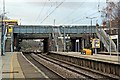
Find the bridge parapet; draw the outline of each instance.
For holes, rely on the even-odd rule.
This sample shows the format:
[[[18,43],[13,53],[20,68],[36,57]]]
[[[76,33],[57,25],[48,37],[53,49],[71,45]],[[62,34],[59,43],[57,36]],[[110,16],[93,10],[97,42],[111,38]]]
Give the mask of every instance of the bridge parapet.
[[[47,25],[49,26],[41,25],[36,26],[32,25],[23,25],[19,26],[13,27],[13,33],[40,33],[45,34],[43,33],[47,34],[52,33],[54,27],[55,28],[59,28],[61,33],[63,34],[65,30],[65,33],[70,34],[81,34],[86,33],[84,34],[89,33],[95,33],[96,31],[96,26],[91,26],[93,27],[89,26],[65,26],[65,28],[62,26],[57,26]]]
[[[51,26],[30,26],[32,25],[28,26],[26,26],[22,25],[24,26],[19,26],[13,27],[13,33],[51,33],[52,31],[52,30]]]
[[[62,32],[63,34],[65,29],[65,34],[66,33],[71,34],[79,34],[86,33],[84,34],[89,33],[95,33],[96,31],[96,26],[91,26],[93,27],[89,26],[65,26],[65,28],[64,27],[60,27],[61,34]]]

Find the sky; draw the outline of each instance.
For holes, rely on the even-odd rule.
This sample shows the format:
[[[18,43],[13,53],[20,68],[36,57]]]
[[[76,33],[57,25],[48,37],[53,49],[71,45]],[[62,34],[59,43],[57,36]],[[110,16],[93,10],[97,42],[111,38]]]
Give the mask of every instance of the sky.
[[[23,25],[33,25],[50,24],[54,24],[54,20],[55,20],[55,24],[58,25],[71,24],[90,25],[90,19],[85,18],[87,17],[91,18],[93,17],[97,17],[92,20],[93,24],[96,24],[96,20],[100,25],[101,23],[101,12],[98,12],[98,10],[101,10],[106,6],[105,1],[106,0],[5,0],[5,12],[7,13],[6,16],[11,19],[18,19],[20,25],[20,22]],[[2,2],[4,1],[0,0],[0,14],[2,14],[3,6]],[[98,6],[99,4],[99,8]]]

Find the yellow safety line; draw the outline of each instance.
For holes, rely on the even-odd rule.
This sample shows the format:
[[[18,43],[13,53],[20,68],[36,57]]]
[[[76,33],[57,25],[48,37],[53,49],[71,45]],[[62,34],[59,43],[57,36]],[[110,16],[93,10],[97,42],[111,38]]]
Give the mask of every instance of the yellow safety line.
[[[11,58],[10,65],[10,73],[11,71],[10,76],[10,80],[14,80],[12,79],[13,77],[13,72],[12,74],[13,70],[13,65],[14,53],[10,53],[13,54]]]

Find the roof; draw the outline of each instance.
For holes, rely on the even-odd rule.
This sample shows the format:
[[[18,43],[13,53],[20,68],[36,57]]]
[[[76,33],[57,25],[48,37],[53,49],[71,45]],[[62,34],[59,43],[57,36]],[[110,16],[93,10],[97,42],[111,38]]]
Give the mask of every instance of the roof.
[[[3,20],[3,22],[18,22],[18,20],[11,19],[9,20]]]

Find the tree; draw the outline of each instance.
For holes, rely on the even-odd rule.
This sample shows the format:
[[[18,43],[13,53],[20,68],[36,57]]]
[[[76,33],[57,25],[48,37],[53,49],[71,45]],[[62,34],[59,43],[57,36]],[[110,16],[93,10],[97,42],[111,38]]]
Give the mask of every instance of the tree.
[[[118,3],[118,33],[119,45],[119,53],[120,51],[120,0]]]
[[[120,1],[117,2],[113,0],[109,1],[111,0],[107,0],[106,4],[108,5],[104,8],[103,7],[102,15],[101,15],[103,19],[103,24],[106,24],[106,27],[110,28],[110,33],[108,34],[110,34],[114,31],[115,34],[118,34],[119,44],[119,52],[120,50]],[[112,28],[118,28],[118,32],[117,29],[112,30]]]

